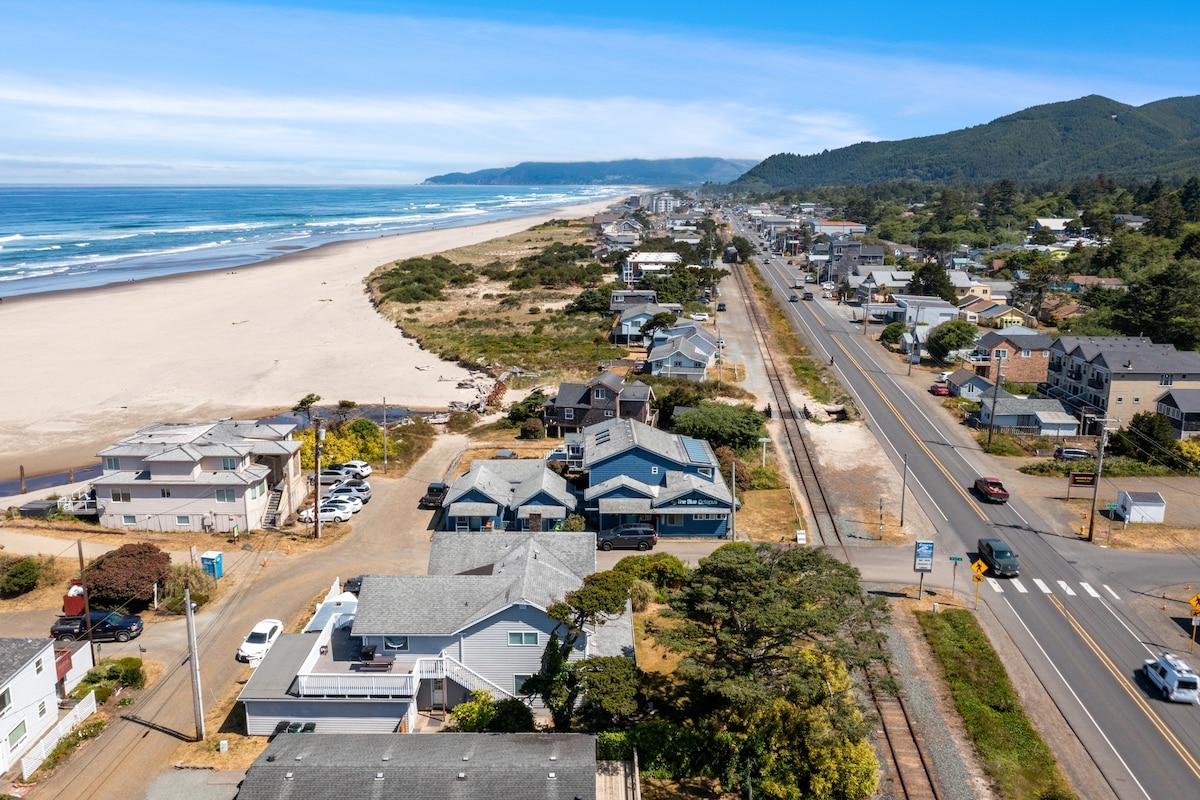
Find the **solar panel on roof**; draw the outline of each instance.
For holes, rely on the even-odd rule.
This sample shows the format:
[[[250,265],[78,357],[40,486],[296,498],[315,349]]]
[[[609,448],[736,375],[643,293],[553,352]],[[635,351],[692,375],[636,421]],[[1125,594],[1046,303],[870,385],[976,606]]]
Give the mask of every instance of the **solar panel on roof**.
[[[680,439],[690,460],[696,462],[703,462],[707,463],[709,459],[703,442],[689,437],[681,436]]]

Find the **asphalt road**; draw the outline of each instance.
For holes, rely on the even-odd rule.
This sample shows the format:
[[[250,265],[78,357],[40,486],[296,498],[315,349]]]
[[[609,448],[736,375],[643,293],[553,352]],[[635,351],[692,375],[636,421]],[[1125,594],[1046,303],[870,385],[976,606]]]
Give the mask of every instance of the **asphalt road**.
[[[950,554],[966,558],[956,576],[960,591],[971,577],[965,565],[976,559],[975,540],[986,537],[1004,538],[1020,556],[1023,574],[1016,580],[985,579],[978,595],[1017,647],[1061,712],[1117,798],[1154,800],[1200,796],[1200,721],[1195,708],[1162,702],[1140,674],[1141,661],[1164,649],[1160,638],[1133,608],[1132,600],[1156,587],[1190,582],[1200,588],[1200,570],[1192,559],[1178,556],[1148,556],[1107,550],[1061,535],[1017,495],[1006,505],[986,504],[969,489],[977,475],[1002,472],[1003,468],[953,425],[927,391],[928,374],[918,370],[912,378],[875,340],[881,326],[864,327],[846,318],[850,308],[825,300],[782,304],[817,352],[832,354],[841,382],[850,389],[898,471],[907,454],[909,489],[936,528],[925,536],[935,542],[935,572],[925,577],[927,585],[951,588]],[[912,551],[854,550],[850,558],[869,580],[906,574],[912,583]],[[777,296],[787,297],[796,270],[775,257],[766,271]]]

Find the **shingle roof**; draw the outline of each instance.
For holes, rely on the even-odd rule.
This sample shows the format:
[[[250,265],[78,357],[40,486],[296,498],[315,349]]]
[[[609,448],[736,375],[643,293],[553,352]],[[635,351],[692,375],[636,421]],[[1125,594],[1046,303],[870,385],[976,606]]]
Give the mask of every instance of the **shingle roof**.
[[[0,688],[8,683],[23,668],[49,647],[52,653],[53,640],[44,638],[39,639],[17,638],[0,638]]]
[[[566,506],[574,506],[574,498],[565,479],[551,470],[546,462],[540,459],[491,459],[474,461],[468,473],[456,478],[447,494],[444,504],[453,504],[473,490],[481,492],[496,503],[507,508],[514,508],[542,491],[546,492]]]
[[[1166,392],[1158,398],[1158,402],[1162,402],[1169,395],[1173,400],[1175,407],[1184,413],[1195,413],[1200,412],[1200,389],[1191,389],[1173,388]]]
[[[489,734],[481,733],[446,733],[431,735],[347,734],[279,734],[252,765],[238,793],[239,800],[321,800],[335,795],[340,800],[377,800],[382,797],[430,800],[463,800],[501,798],[511,800],[596,800],[596,738],[586,734],[548,733]]]
[[[686,437],[665,432],[633,420],[615,418],[584,428],[584,466],[589,467],[630,449],[638,447],[666,458],[680,464],[706,466],[717,466],[717,461],[708,442],[701,440],[690,440],[699,443],[698,447],[687,448],[683,441]]]

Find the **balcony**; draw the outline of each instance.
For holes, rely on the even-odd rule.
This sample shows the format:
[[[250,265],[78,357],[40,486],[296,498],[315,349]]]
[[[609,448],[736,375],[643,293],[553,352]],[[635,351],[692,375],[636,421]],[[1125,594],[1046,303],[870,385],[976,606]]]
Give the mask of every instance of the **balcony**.
[[[1107,382],[1101,378],[1092,377],[1086,382],[1086,386],[1092,389],[1103,390],[1107,387]]]

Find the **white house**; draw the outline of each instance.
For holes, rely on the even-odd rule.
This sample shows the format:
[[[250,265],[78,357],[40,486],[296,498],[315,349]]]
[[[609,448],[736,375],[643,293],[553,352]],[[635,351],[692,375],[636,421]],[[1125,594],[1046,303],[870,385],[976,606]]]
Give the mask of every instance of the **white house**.
[[[98,453],[103,462],[103,474],[91,483],[96,513],[102,526],[132,530],[231,532],[272,527],[299,507],[308,490],[300,462],[300,441],[291,439],[293,424],[266,424],[255,421],[222,420],[202,423],[159,423],[146,427]]]
[[[56,685],[58,681],[53,639],[0,638],[0,737],[0,774],[7,772],[30,747],[57,722],[57,706]]]
[[[621,280],[629,286],[635,286],[645,275],[668,272],[676,266],[682,263],[682,257],[679,253],[656,252],[639,252],[630,253],[627,257],[622,270]]]

